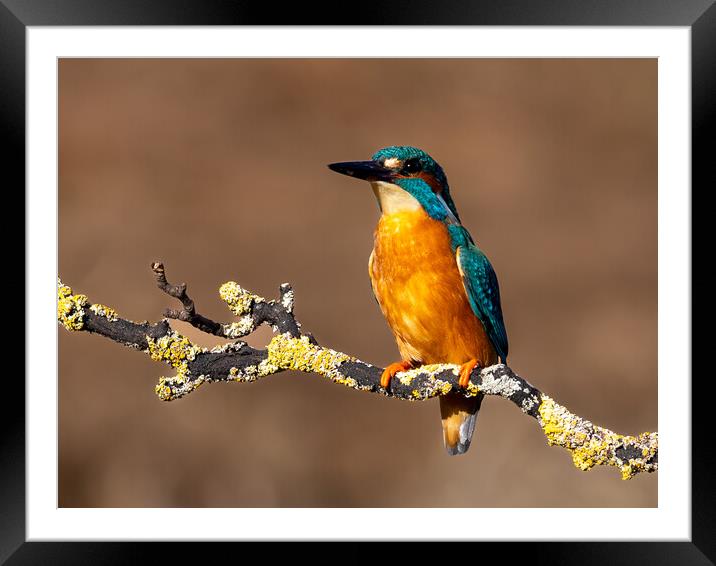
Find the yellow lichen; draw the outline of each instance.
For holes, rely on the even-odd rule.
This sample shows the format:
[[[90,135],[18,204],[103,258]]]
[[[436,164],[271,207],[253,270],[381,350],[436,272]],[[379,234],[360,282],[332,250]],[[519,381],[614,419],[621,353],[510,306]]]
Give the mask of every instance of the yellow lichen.
[[[81,294],[75,295],[70,287],[63,284],[58,277],[57,304],[57,317],[59,322],[69,331],[77,331],[83,329],[85,312],[83,308],[89,304],[87,296]]]
[[[257,365],[250,365],[241,369],[234,367],[230,368],[229,374],[234,381],[245,383],[255,381],[262,377],[269,375],[278,371],[278,368],[272,367],[267,367],[265,359]]]
[[[577,418],[544,394],[539,409],[542,427],[550,445],[556,444],[565,446],[574,434],[573,428],[577,421]],[[583,437],[579,439],[580,444],[584,439]]]
[[[418,374],[414,369],[409,371],[404,371],[397,374],[394,376],[404,385],[409,386]]]
[[[229,338],[239,338],[245,336],[255,330],[255,324],[253,318],[249,315],[245,315],[237,322],[222,325],[222,329],[223,335]]]
[[[118,313],[113,309],[107,306],[99,304],[94,304],[90,306],[90,310],[97,315],[102,316],[106,318],[110,321],[114,321],[118,320]]]
[[[155,387],[155,392],[160,399],[160,400],[167,401],[173,399],[172,392],[172,388],[167,385],[165,381],[166,379],[165,377],[161,377],[159,383]]]
[[[450,392],[453,388],[453,386],[448,382],[440,380],[436,380],[436,384],[441,393],[442,394],[446,394]]]
[[[470,397],[476,396],[478,395],[480,391],[479,387],[470,381],[467,386],[466,391],[467,395],[465,396]]]
[[[158,384],[155,387],[155,392],[161,401],[169,401],[177,399],[186,395],[199,388],[205,381],[205,376],[201,375],[195,379],[187,381],[178,379],[177,377],[161,377]]]
[[[448,393],[454,389],[453,385],[448,381],[434,377],[446,371],[451,371],[457,376],[458,369],[454,365],[448,364],[426,364],[413,369],[399,372],[394,377],[404,385],[409,386],[420,376],[425,376],[426,378],[419,388],[411,390],[409,400],[421,400]],[[468,396],[474,396],[478,394],[479,390],[476,385],[470,384],[466,391]]]
[[[177,383],[181,384],[185,383],[189,371],[188,366],[188,362],[194,360],[197,353],[201,353],[202,349],[194,345],[185,337],[173,331],[157,340],[155,340],[146,335],[148,346],[148,352],[151,358],[155,361],[163,361],[168,363],[177,370],[177,376],[170,378],[162,378],[157,388],[157,394],[163,399],[160,390],[167,380],[172,380]]]
[[[415,368],[399,372],[395,376],[403,385],[410,386],[412,383],[418,376],[426,374],[438,375],[444,371],[454,369],[454,366],[447,364],[427,364]],[[437,380],[440,387],[443,387],[446,382],[442,380]]]
[[[643,446],[642,451],[642,458],[638,459],[629,459],[627,463],[621,465],[622,478],[626,480],[647,468],[647,462],[650,462],[656,456],[658,449],[658,433],[650,433],[646,432],[641,434],[636,438],[629,436],[624,437],[623,441],[625,444],[632,443]]]
[[[597,438],[594,436],[589,437],[587,441],[582,445],[574,448],[572,454],[573,461],[576,467],[585,471],[596,465],[601,465],[607,463],[610,458],[610,449],[613,445],[615,439],[622,438],[614,433],[606,438]]]
[[[197,353],[201,352],[201,349],[194,345],[185,337],[176,332],[172,331],[156,341],[148,336],[146,337],[148,344],[150,357],[156,361],[166,361],[173,367],[177,368],[194,359]]]
[[[267,346],[268,356],[265,366],[265,371],[275,372],[279,369],[294,370],[306,372],[314,372],[330,378],[334,381],[352,387],[357,387],[357,381],[340,373],[338,368],[343,362],[356,360],[355,358],[339,352],[312,344],[306,335],[299,338],[293,338],[285,334],[275,336]]]
[[[235,282],[230,281],[223,284],[220,288],[219,292],[220,296],[228,305],[231,311],[237,316],[244,316],[250,313],[254,302],[260,302],[264,300],[244,289]]]
[[[620,468],[623,480],[629,479],[634,475],[647,467],[646,462],[656,454],[658,443],[655,433],[645,433],[636,438],[631,436],[624,436],[594,425],[573,414],[544,394],[539,407],[540,423],[550,445],[556,445],[568,449],[571,453],[574,465],[581,470],[586,471],[597,465],[610,465]],[[646,444],[648,448],[640,448],[644,458],[623,460],[617,457],[617,448],[626,446],[641,447]]]

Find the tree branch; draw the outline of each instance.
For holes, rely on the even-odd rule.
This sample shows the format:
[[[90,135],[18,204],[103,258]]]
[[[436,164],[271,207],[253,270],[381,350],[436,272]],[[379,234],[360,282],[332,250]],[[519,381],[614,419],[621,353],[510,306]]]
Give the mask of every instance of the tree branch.
[[[158,288],[183,304],[181,310],[165,309],[163,320],[156,323],[134,322],[120,318],[114,310],[104,305],[92,304],[85,295],[76,294],[58,279],[58,322],[70,331],[84,331],[101,335],[114,341],[143,351],[156,361],[163,361],[175,369],[176,376],[160,378],[155,390],[160,399],[170,401],[187,395],[205,383],[220,381],[251,382],[287,370],[316,373],[335,382],[355,389],[413,401],[420,401],[451,392],[459,392],[469,398],[479,393],[506,398],[539,423],[550,445],[560,446],[570,451],[576,468],[587,471],[596,465],[607,465],[620,468],[623,480],[642,472],[655,472],[658,468],[658,432],[644,433],[637,436],[620,435],[575,415],[530,384],[506,365],[500,364],[472,371],[467,389],[458,388],[459,366],[451,364],[426,365],[396,374],[388,391],[379,385],[383,369],[359,360],[349,355],[320,346],[310,334],[303,333],[293,313],[294,297],[290,284],[281,284],[279,300],[267,300],[249,292],[234,282],[223,283],[219,294],[239,321],[228,323],[215,322],[197,313],[193,301],[187,294],[185,284],[173,285],[167,281],[163,264],[155,262],[152,266]],[[237,339],[248,335],[266,322],[276,333],[265,349],[253,349],[242,340],[209,349],[199,347],[171,328],[166,318],[185,321],[203,332],[224,338]]]

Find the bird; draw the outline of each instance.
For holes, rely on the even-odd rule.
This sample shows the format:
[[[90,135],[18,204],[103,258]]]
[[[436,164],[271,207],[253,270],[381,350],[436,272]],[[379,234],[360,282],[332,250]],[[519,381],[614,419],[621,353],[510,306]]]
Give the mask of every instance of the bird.
[[[472,370],[507,361],[508,341],[502,310],[497,276],[490,262],[463,225],[450,193],[447,177],[441,166],[426,151],[410,146],[390,146],[378,150],[369,160],[331,163],[327,167],[335,172],[369,182],[381,212],[374,234],[374,246],[369,258],[368,271],[374,296],[396,340],[401,360],[387,366],[381,375],[380,386],[388,390],[392,379],[397,373],[426,364],[451,363],[460,365],[458,387],[466,389]],[[484,395],[468,397],[457,391],[439,396],[444,445],[449,455],[465,454],[470,447],[477,417]]]

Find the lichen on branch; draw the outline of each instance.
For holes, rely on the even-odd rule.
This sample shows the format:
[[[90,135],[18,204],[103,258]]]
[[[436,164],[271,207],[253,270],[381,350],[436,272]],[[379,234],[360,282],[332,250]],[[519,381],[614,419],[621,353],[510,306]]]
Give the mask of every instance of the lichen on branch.
[[[280,285],[278,300],[267,300],[244,289],[235,282],[223,283],[219,294],[238,321],[223,323],[213,321],[197,313],[194,302],[187,294],[185,284],[173,285],[167,281],[163,264],[156,262],[151,265],[157,285],[162,291],[181,302],[182,309],[165,309],[163,320],[156,323],[130,321],[122,318],[110,307],[91,303],[87,296],[75,293],[58,279],[57,321],[68,330],[94,333],[145,352],[154,360],[166,363],[177,373],[173,376],[160,378],[154,390],[161,400],[169,401],[184,397],[206,383],[218,381],[251,382],[287,370],[315,373],[347,387],[412,401],[420,401],[449,393],[459,393],[468,397],[479,394],[497,396],[508,400],[537,421],[550,444],[570,451],[575,467],[587,471],[598,464],[620,468],[623,480],[642,472],[653,472],[658,470],[658,433],[643,433],[637,436],[620,435],[573,414],[536,388],[503,364],[473,369],[467,389],[460,388],[458,384],[460,366],[452,364],[426,365],[396,374],[387,391],[379,385],[383,369],[346,354],[319,345],[312,335],[301,331],[301,326],[294,316],[294,293],[289,284]],[[207,333],[237,341],[209,349],[197,346],[170,326],[168,319],[182,320]],[[255,349],[237,339],[253,333],[262,324],[268,324],[276,333],[264,349]]]
[[[88,303],[87,295],[73,294],[72,289],[62,284],[61,280],[58,277],[57,306],[57,314],[58,322],[64,326],[68,331],[77,331],[82,330],[84,322],[85,313],[84,308]]]

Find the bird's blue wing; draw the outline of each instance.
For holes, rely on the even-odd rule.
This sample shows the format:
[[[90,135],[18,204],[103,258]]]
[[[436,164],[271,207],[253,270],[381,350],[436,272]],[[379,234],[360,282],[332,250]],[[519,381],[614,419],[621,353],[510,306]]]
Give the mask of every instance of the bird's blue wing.
[[[501,308],[499,287],[496,275],[492,266],[487,258],[481,250],[470,242],[466,241],[456,249],[456,258],[459,270],[462,276],[465,289],[472,309],[482,323],[490,340],[501,360],[505,364],[508,352],[508,341]]]

